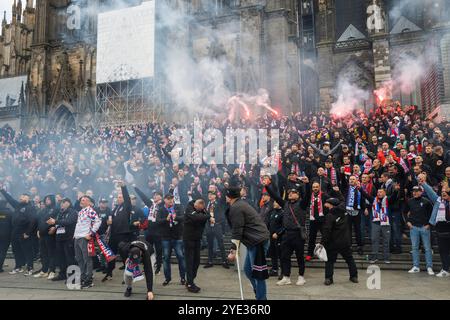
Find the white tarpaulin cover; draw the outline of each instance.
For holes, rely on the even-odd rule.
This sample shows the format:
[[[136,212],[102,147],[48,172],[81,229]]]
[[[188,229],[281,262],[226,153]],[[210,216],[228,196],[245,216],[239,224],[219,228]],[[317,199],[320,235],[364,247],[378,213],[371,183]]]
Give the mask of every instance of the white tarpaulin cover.
[[[139,6],[110,11],[99,14],[98,19],[97,58],[96,79],[97,84],[153,77],[154,73],[155,6],[155,0],[144,2]]]

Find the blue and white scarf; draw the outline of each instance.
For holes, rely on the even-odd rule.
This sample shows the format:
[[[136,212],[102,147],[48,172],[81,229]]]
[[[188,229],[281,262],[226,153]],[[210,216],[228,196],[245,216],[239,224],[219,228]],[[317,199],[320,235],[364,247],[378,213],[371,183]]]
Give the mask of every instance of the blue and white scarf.
[[[349,210],[361,209],[360,202],[361,204],[361,192],[354,186],[350,186],[349,189],[347,197],[347,202],[346,209]],[[355,194],[356,196],[356,200],[357,208],[355,208]]]
[[[126,276],[130,276],[133,278],[133,282],[135,282],[140,281],[144,279],[144,275],[143,274],[140,270],[139,265],[139,259],[134,260],[129,258],[128,258],[126,262],[126,268],[124,274]]]

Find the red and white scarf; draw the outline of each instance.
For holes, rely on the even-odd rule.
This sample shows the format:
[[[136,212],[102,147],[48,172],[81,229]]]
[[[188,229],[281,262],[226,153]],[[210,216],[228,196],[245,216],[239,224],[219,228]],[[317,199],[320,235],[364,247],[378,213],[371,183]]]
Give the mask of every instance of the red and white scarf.
[[[324,215],[323,211],[322,198],[322,192],[320,191],[316,197],[314,193],[314,191],[311,196],[310,216],[310,220],[313,221],[315,220],[314,214],[315,210],[315,205],[314,207],[315,201],[316,199],[317,201],[317,208],[319,215],[319,217],[323,217]]]
[[[409,170],[409,166],[408,166],[403,158],[400,158],[400,164],[403,168],[406,174],[407,173],[408,173],[410,169]]]
[[[380,222],[380,225],[390,225],[389,221],[388,210],[388,204],[387,197],[384,197],[381,202],[381,208],[378,201],[378,197],[377,196],[374,200],[372,207],[373,220],[371,221],[376,222]]]

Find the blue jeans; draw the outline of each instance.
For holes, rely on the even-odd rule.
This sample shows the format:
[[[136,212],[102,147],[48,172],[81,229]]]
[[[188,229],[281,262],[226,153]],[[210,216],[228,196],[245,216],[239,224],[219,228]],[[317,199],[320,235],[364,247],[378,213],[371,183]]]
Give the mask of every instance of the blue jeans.
[[[423,246],[425,250],[425,254],[426,264],[427,268],[432,268],[433,266],[432,259],[432,255],[430,235],[430,229],[425,229],[425,227],[417,227],[413,226],[410,232],[412,246],[413,266],[420,268],[420,259],[419,250],[420,240],[422,240]]]
[[[184,255],[183,240],[162,240],[163,254],[163,264],[165,279],[170,282],[171,278],[171,265],[170,260],[172,253],[172,249],[174,250],[178,261],[179,273],[181,279],[185,279],[185,262]]]
[[[254,279],[252,276],[252,268],[256,255],[257,246],[247,247],[247,254],[246,259],[244,265],[244,271],[247,277],[251,281],[252,286],[256,293],[256,300],[267,300],[266,295],[267,291],[266,286],[266,281],[262,280]],[[265,256],[267,254],[269,247],[269,241],[267,240],[264,245]]]

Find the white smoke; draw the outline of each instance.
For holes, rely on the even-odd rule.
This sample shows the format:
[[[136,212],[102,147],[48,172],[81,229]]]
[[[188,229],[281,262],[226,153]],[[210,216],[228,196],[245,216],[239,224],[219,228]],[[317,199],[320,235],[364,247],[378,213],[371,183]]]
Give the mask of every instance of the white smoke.
[[[236,33],[239,28],[231,24],[214,27],[212,25],[200,23],[194,16],[181,9],[176,10],[162,2],[158,8],[159,25],[168,33],[169,40],[165,39],[156,45],[163,48],[164,56],[159,65],[167,80],[166,90],[177,107],[191,114],[213,115],[220,113],[231,113],[236,112],[248,117],[250,112],[259,107],[271,111],[269,94],[266,90],[261,89],[251,95],[244,93],[236,92],[236,80],[237,69],[234,61],[229,60],[233,53],[228,51],[233,50],[233,43],[236,44],[237,37],[245,38],[250,36]],[[189,30],[195,30],[195,44],[189,42]]]
[[[406,13],[414,14],[417,10],[422,11],[426,9],[428,12],[429,18],[436,19],[443,19],[443,21],[449,21],[442,18],[446,15],[448,17],[448,8],[442,8],[440,1],[434,0],[397,0],[393,2],[396,4],[392,8],[389,13],[391,19],[395,24],[400,17]]]
[[[368,100],[371,94],[367,91],[362,89],[356,85],[350,82],[349,79],[341,75],[338,79],[335,97],[338,99],[334,104],[333,102],[330,112],[332,114],[339,117],[343,117],[351,114],[354,110],[359,109],[364,107],[364,102]]]

